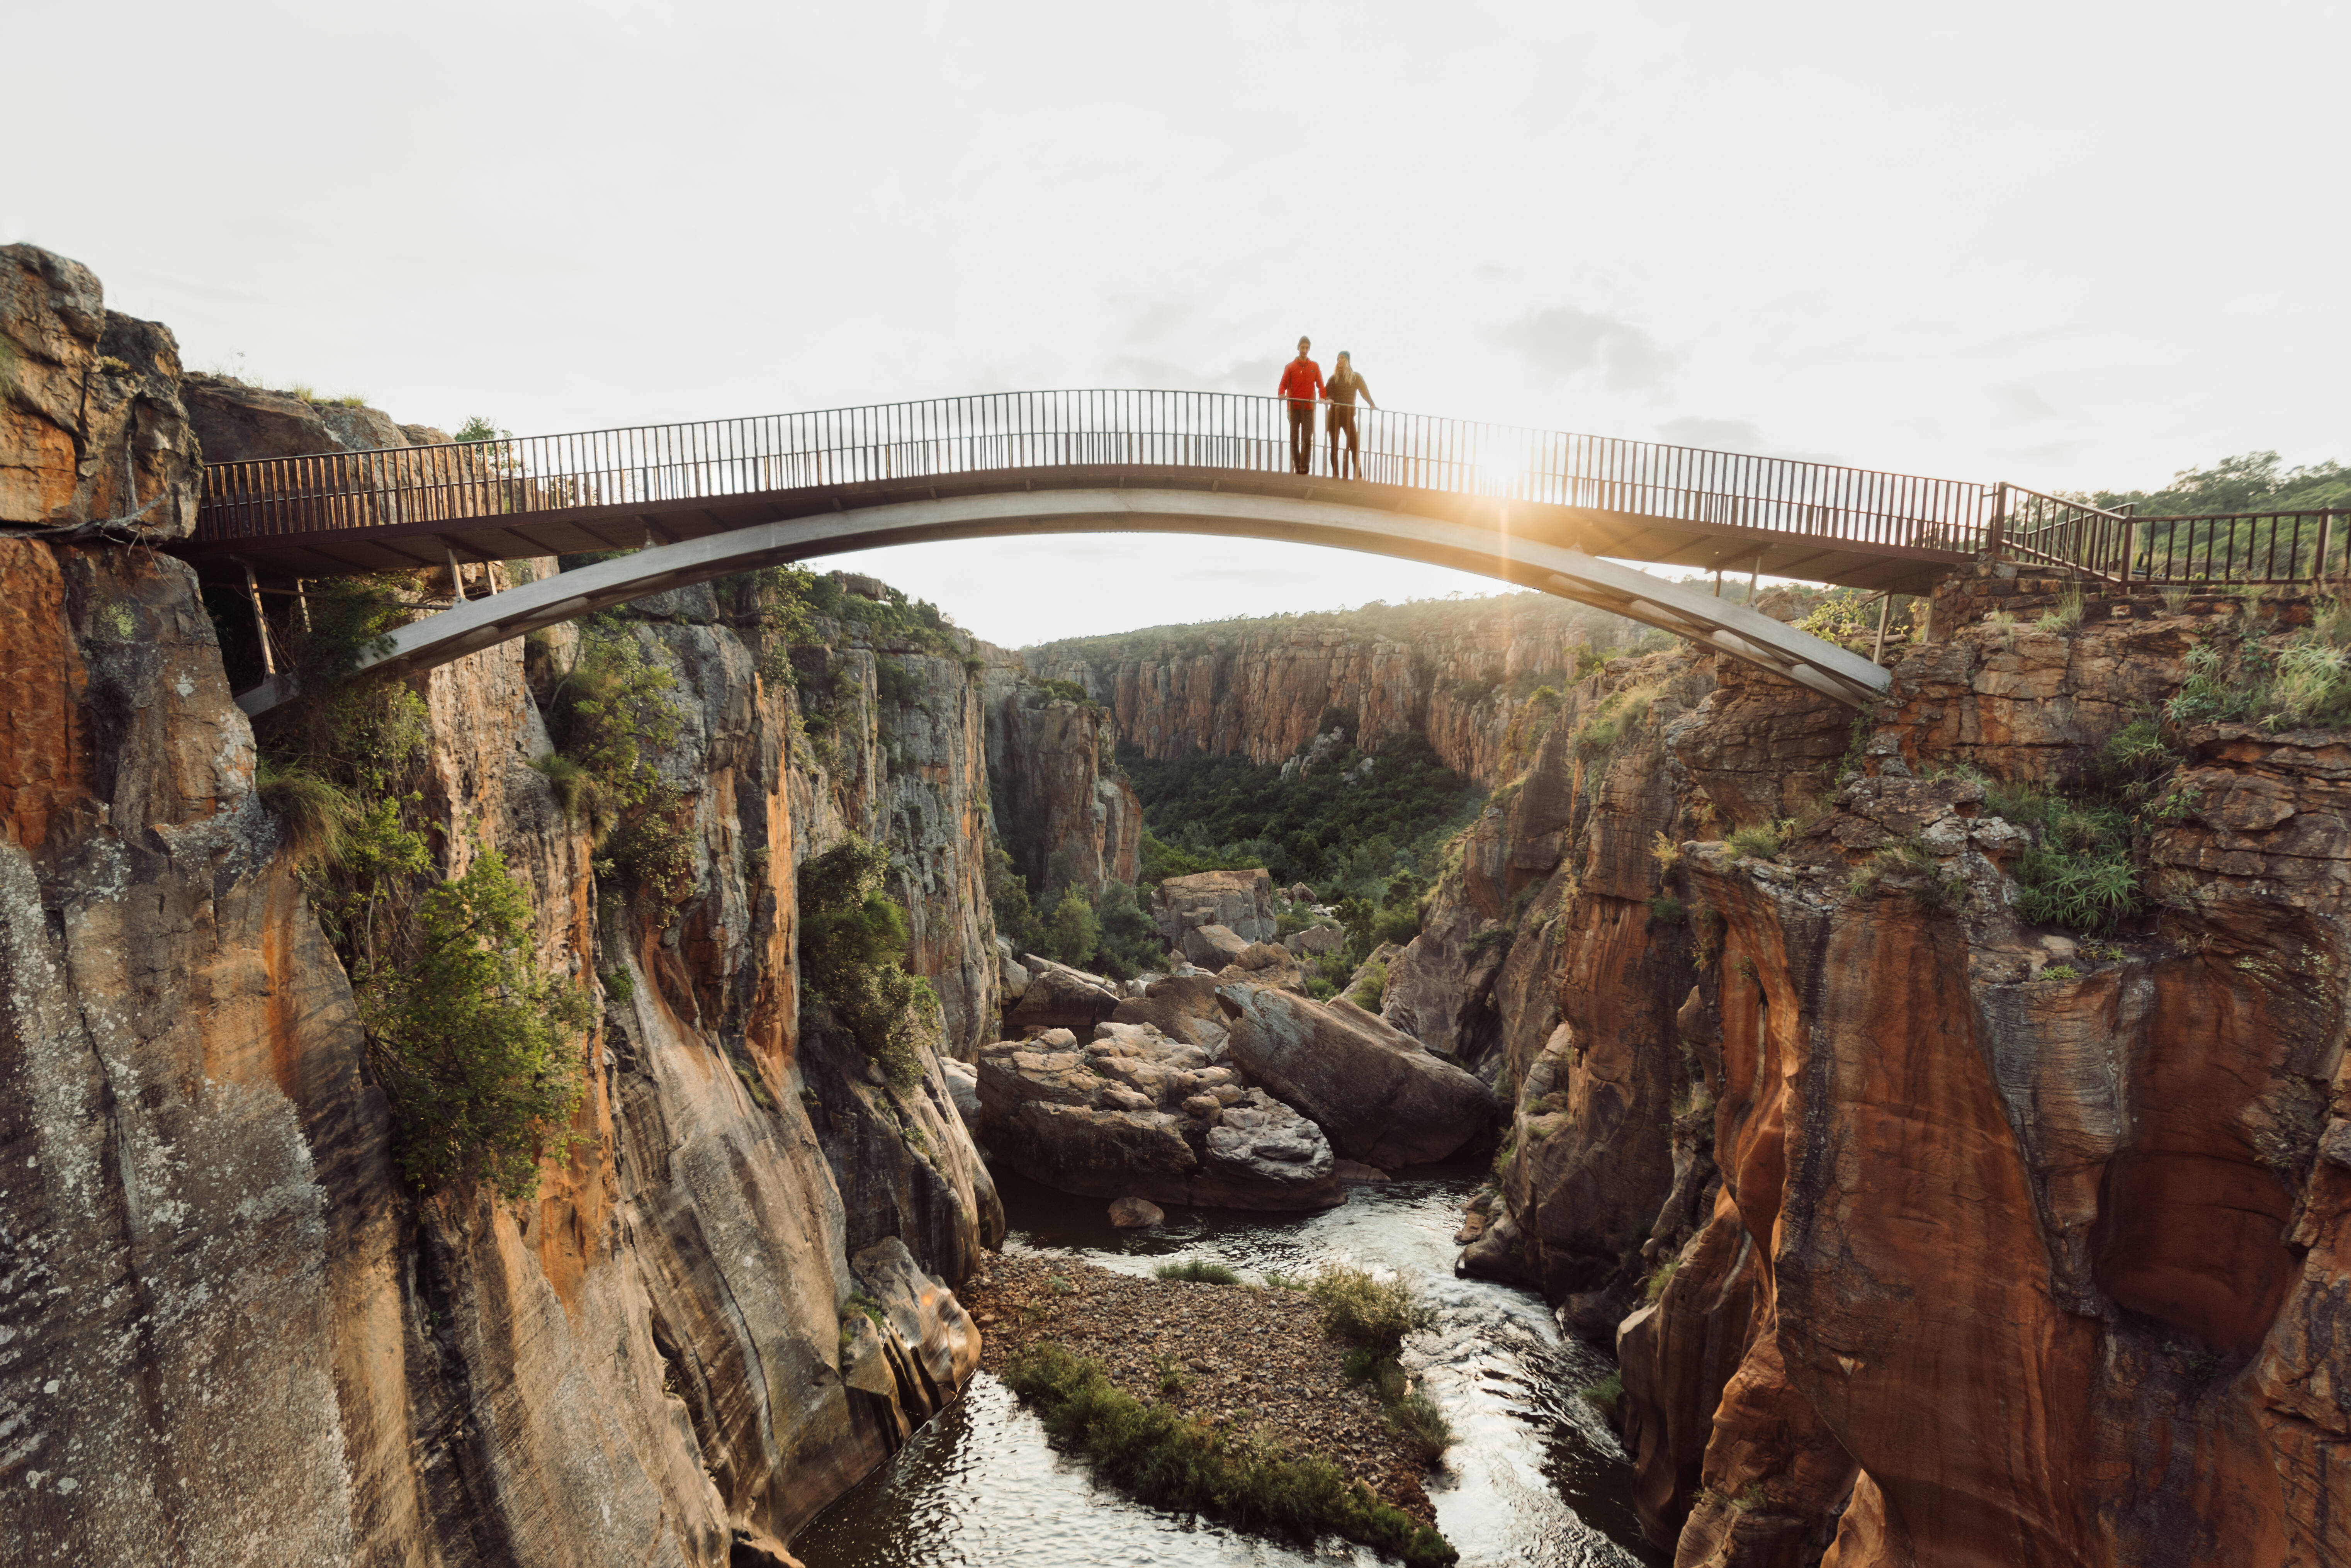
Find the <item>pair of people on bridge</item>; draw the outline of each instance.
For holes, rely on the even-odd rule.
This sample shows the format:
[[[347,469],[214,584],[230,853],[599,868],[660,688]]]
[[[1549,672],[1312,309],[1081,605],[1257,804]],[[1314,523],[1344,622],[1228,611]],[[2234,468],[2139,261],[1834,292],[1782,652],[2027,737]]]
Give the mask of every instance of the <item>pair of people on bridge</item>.
[[[1376,408],[1364,379],[1353,370],[1349,351],[1340,351],[1327,384],[1316,361],[1310,357],[1311,340],[1301,337],[1296,358],[1285,365],[1277,387],[1277,395],[1287,399],[1293,468],[1298,475],[1310,474],[1314,443],[1314,412],[1319,401],[1326,402],[1331,472],[1336,477],[1349,477],[1347,464],[1352,460],[1353,476],[1361,478],[1362,471],[1354,404],[1359,395],[1366,406]],[[1343,433],[1346,447],[1343,455],[1341,441]]]

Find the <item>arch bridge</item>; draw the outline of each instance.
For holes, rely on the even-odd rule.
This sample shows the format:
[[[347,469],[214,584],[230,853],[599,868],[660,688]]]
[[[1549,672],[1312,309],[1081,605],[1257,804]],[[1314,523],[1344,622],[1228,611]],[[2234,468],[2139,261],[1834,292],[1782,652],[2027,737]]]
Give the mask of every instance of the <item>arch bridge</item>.
[[[601,608],[742,570],[879,546],[1019,534],[1153,530],[1279,539],[1362,550],[1462,570],[1582,601],[1707,644],[1855,706],[1887,687],[1879,664],[1719,596],[1723,572],[1796,577],[1882,592],[1925,592],[1939,575],[1999,544],[2006,487],[1751,455],[1360,409],[1361,467],[1346,476],[1293,471],[1284,400],[1216,393],[1111,390],[994,394],[785,415],[210,465],[193,534],[175,548],[208,576],[246,584],[586,552],[632,552],[460,604],[404,627],[366,664],[412,673]],[[1713,595],[1618,563],[1625,559],[1715,572]],[[238,699],[256,715],[289,695],[275,677]]]

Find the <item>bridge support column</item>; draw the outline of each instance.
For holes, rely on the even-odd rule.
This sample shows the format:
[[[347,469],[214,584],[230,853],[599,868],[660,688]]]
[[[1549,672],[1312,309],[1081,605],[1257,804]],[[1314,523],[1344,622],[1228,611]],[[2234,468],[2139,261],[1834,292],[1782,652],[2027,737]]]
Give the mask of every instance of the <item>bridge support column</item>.
[[[275,676],[277,673],[270,636],[256,577],[249,564],[241,562],[248,589],[248,595],[258,636],[265,676]]]

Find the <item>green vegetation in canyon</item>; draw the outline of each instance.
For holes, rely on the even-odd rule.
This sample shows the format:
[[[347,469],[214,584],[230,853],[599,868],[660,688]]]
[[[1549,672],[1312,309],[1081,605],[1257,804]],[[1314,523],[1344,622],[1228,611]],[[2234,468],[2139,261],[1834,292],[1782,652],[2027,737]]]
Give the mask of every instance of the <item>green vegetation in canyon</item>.
[[[1326,1268],[1304,1287],[1322,1310],[1325,1333],[1353,1347],[1346,1366],[1352,1380],[1371,1383],[1386,1407],[1389,1424],[1416,1448],[1425,1462],[1433,1464],[1454,1441],[1453,1431],[1439,1409],[1405,1373],[1399,1359],[1404,1341],[1411,1333],[1434,1326],[1437,1313],[1402,1279],[1384,1279],[1361,1269],[1336,1265]]]
[[[1151,1505],[1198,1511],[1252,1531],[1304,1540],[1334,1535],[1396,1557],[1413,1568],[1447,1568],[1459,1554],[1437,1532],[1344,1478],[1335,1466],[1319,1456],[1295,1454],[1265,1439],[1224,1432],[1118,1390],[1100,1365],[1051,1343],[1026,1346],[1007,1370],[1006,1382],[1019,1397],[1038,1408],[1050,1433],[1086,1460],[1100,1477]]]
[[[347,969],[366,1035],[367,1061],[392,1112],[395,1153],[407,1177],[428,1193],[470,1173],[509,1199],[534,1194],[544,1155],[569,1145],[565,1127],[583,1091],[580,1039],[594,1019],[589,992],[539,967],[528,897],[495,850],[478,852],[458,877],[437,876],[450,852],[434,849],[419,789],[429,727],[423,700],[402,682],[351,675],[361,653],[413,613],[401,580],[356,578],[318,583],[308,593],[308,615],[286,629],[287,664],[301,694],[259,726],[261,798],[283,822],[313,906]]]
[[[904,914],[883,892],[890,864],[889,852],[880,844],[852,836],[804,862],[799,873],[799,960],[807,1003],[820,1005],[897,1088],[911,1086],[921,1074],[920,1044],[937,1007],[928,983],[905,968],[908,936]]]
[[[543,971],[536,960],[529,901],[497,852],[485,850],[463,874],[427,890],[414,907],[413,936],[400,961],[370,965],[354,975],[354,987],[368,1035],[370,1061],[400,1124],[399,1156],[404,1172],[424,1190],[434,1190],[471,1167],[504,1197],[520,1199],[536,1193],[542,1154],[569,1145],[562,1131],[584,1092],[580,1036],[593,1022],[594,1006],[586,991]]]
[[[1161,761],[1144,757],[1139,748],[1122,744],[1118,757],[1144,806],[1145,819],[1166,866],[1168,850],[1222,864],[1253,862],[1269,869],[1278,882],[1307,881],[1327,898],[1380,896],[1398,870],[1433,875],[1449,837],[1476,815],[1483,795],[1440,761],[1424,736],[1407,733],[1388,737],[1375,756],[1356,748],[1353,716],[1333,710],[1318,727],[1344,730],[1345,743],[1307,767],[1261,765],[1238,755],[1196,754]]]

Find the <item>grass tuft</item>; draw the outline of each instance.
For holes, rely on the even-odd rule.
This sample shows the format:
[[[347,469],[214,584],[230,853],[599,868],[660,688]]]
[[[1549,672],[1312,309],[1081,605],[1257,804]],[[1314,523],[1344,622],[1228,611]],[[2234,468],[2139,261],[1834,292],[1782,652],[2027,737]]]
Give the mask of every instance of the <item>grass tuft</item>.
[[[1777,857],[1784,847],[1788,835],[1788,824],[1782,821],[1769,824],[1734,830],[1726,839],[1727,846],[1740,858],[1750,857],[1768,860]]]
[[[1345,1266],[1326,1267],[1306,1288],[1322,1308],[1325,1331],[1332,1338],[1393,1354],[1407,1334],[1432,1326],[1436,1314],[1403,1280],[1383,1280],[1365,1270]]]
[[[1228,1266],[1196,1259],[1177,1263],[1162,1264],[1154,1271],[1159,1280],[1201,1283],[1224,1286],[1238,1285],[1242,1282],[1240,1276]]]
[[[360,808],[350,793],[298,764],[276,761],[264,755],[256,765],[256,786],[261,803],[280,821],[282,847],[295,866],[336,865],[341,862],[350,832],[357,822]]]

